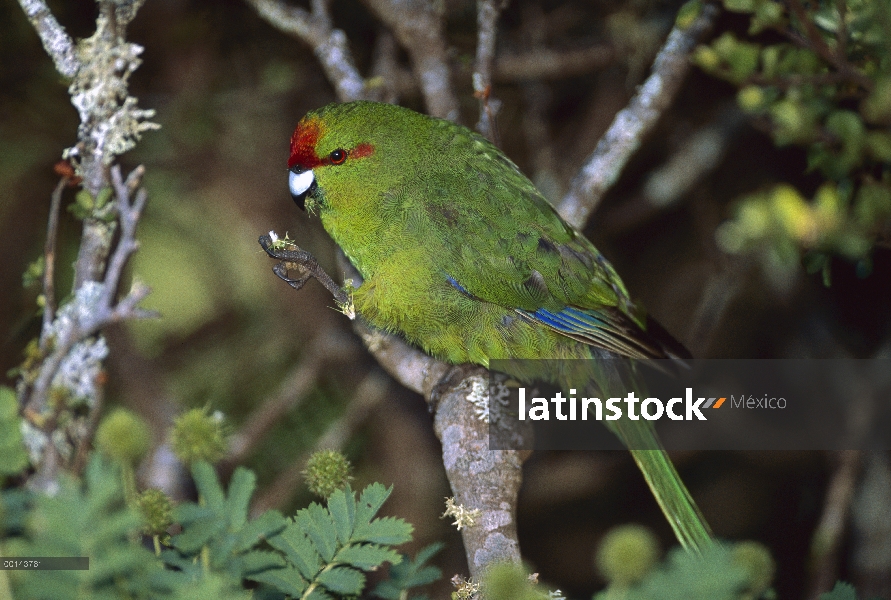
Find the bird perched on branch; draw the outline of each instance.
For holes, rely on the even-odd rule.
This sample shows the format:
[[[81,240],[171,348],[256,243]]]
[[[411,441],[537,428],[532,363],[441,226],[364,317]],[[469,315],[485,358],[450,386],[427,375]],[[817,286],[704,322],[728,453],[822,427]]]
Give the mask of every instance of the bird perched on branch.
[[[638,387],[634,359],[689,357],[686,350],[634,303],[613,267],[584,236],[567,224],[515,164],[486,139],[465,127],[390,104],[354,102],[330,105],[306,114],[293,133],[288,163],[290,192],[298,206],[318,215],[324,227],[365,280],[352,296],[356,312],[374,327],[400,334],[435,357],[454,363],[474,363],[487,366],[492,359],[595,359],[586,384],[595,387],[608,398]],[[649,421],[622,419],[611,423],[615,432],[629,448],[680,541],[686,548],[697,549],[711,542],[709,529],[658,440]],[[543,372],[509,374],[576,386],[567,373],[542,366]]]

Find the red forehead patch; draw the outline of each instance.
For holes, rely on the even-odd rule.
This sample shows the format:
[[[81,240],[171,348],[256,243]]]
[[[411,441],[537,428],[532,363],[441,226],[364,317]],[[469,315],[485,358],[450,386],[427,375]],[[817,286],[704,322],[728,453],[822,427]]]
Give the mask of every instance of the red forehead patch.
[[[319,139],[322,134],[322,126],[320,122],[317,118],[313,118],[307,119],[305,118],[298,123],[291,140],[290,156],[288,162],[289,169],[298,164],[305,169],[310,169],[320,165],[322,161],[318,156],[315,149]]]

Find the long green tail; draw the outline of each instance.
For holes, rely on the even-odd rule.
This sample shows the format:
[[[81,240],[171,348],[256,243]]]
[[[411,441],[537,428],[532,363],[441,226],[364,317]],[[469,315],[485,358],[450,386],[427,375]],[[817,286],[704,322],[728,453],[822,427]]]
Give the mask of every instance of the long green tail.
[[[618,420],[607,422],[608,427],[619,437],[630,452],[682,547],[689,552],[701,554],[704,549],[714,543],[713,535],[701,512],[681,479],[650,422],[645,420],[631,420],[626,416]],[[613,359],[597,362],[598,367],[593,374],[597,384],[606,397],[622,397],[630,390],[635,390],[639,398],[647,398],[644,381],[637,372],[636,366],[632,360]]]
[[[699,508],[691,496],[653,430],[646,424],[620,418],[615,424],[618,435],[630,452],[682,547],[689,552],[701,553],[703,549],[714,543],[713,535]],[[657,448],[655,449],[636,449],[638,448]]]

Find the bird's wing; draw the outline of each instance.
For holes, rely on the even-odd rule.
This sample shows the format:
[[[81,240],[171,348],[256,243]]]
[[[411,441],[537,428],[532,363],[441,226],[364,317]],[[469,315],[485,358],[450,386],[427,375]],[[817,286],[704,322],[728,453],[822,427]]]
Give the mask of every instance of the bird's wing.
[[[664,358],[669,355],[685,356],[688,352],[659,326],[652,326],[642,310],[633,304],[622,282],[611,265],[590,242],[565,223],[547,201],[509,159],[492,148],[479,143],[478,151],[488,153],[484,160],[471,163],[488,165],[486,170],[466,168],[461,171],[449,164],[429,179],[425,209],[434,229],[440,229],[444,238],[455,229],[461,230],[462,243],[443,250],[437,261],[441,276],[460,292],[471,297],[512,309],[522,317],[584,343],[607,349],[619,355],[637,358]]]

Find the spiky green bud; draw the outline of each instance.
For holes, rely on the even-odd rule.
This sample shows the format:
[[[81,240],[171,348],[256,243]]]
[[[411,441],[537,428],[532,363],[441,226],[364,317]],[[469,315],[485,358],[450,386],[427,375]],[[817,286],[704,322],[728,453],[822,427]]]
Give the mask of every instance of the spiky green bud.
[[[210,414],[207,408],[196,409],[188,411],[176,418],[171,435],[171,445],[174,452],[181,461],[187,464],[202,460],[212,463],[216,462],[225,454],[227,447],[227,433],[221,412]]]
[[[164,538],[168,537],[167,530],[173,521],[172,516],[172,503],[169,497],[162,491],[158,489],[148,489],[139,495],[137,502],[138,507],[142,515],[144,523],[143,531],[148,535],[157,536]]]
[[[307,462],[306,467],[303,473],[308,487],[313,493],[325,499],[335,491],[347,485],[352,478],[350,474],[351,470],[351,464],[343,454],[334,450],[323,450],[312,454]]]

